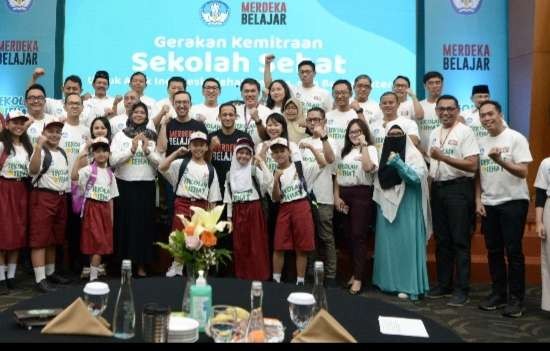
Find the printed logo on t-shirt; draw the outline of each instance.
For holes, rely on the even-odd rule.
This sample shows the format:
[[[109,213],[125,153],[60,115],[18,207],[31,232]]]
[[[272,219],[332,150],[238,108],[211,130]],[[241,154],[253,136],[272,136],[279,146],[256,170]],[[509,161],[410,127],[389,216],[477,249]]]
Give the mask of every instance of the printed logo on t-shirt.
[[[337,176],[344,177],[355,177],[359,168],[357,164],[355,163],[349,164],[351,163],[342,163],[342,162],[338,164],[337,172]]]
[[[5,166],[6,172],[6,176],[9,178],[23,178],[28,176],[28,173],[26,165],[16,162],[10,161],[12,162],[7,162]]]
[[[189,176],[189,169],[186,169],[183,178],[182,182],[183,186],[183,191],[189,193],[191,198],[203,198],[208,192],[208,172],[203,173],[200,180],[191,179]]]
[[[253,194],[253,190],[251,189],[246,191],[241,192],[237,192],[233,193],[233,201],[236,202],[247,202],[251,201],[251,198]]]
[[[150,161],[147,158],[145,154],[141,151],[137,151],[134,155],[134,156],[130,158],[127,162],[128,165],[135,166],[149,165]]]
[[[112,189],[100,185],[94,184],[88,196],[88,197],[93,199],[97,201],[107,202],[110,200],[111,190]]]
[[[61,169],[50,167],[50,168],[47,173],[51,180],[55,183],[61,186],[68,183],[69,181],[69,174],[68,169],[65,168]]]

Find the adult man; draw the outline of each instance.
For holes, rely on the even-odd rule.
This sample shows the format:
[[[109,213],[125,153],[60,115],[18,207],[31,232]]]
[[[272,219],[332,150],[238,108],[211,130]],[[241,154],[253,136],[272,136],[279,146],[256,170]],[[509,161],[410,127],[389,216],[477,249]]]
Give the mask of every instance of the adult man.
[[[136,103],[140,102],[139,97],[137,92],[130,90],[124,96],[123,100],[124,108],[124,112],[121,114],[109,119],[111,129],[111,133],[113,137],[119,132],[126,128],[127,121],[129,117],[128,114],[131,113],[133,107]],[[153,121],[149,120],[146,128],[156,131]]]
[[[333,185],[333,177],[336,154],[338,150],[333,140],[329,138],[325,130],[326,120],[324,110],[318,107],[314,107],[308,111],[306,121],[306,126],[311,136],[301,141],[300,146],[304,168],[316,170],[306,180],[309,190],[313,191],[317,201],[319,215],[318,246],[321,250],[317,252],[318,256],[322,257],[325,264],[325,272],[327,285],[332,286],[336,286],[337,259],[333,227],[334,200]]]
[[[457,99],[453,96],[443,95],[438,98],[436,105],[436,111],[440,120],[441,126],[432,131],[429,144],[431,186],[431,205],[434,231],[436,243],[437,286],[430,290],[428,297],[436,299],[452,294],[452,298],[448,301],[447,305],[457,307],[465,305],[469,300],[470,258],[470,239],[474,210],[474,176],[478,166],[479,148],[472,130],[458,120],[459,106]],[[453,279],[456,264],[456,270],[457,280],[453,290]]]
[[[393,82],[393,90],[399,98],[398,116],[408,118],[414,120],[419,120],[423,118],[424,114],[422,107],[419,102],[414,92],[410,87],[410,81],[408,77],[402,76],[400,75],[395,78]],[[408,100],[408,96],[412,97]]]
[[[45,124],[51,120],[54,117],[44,112],[45,108],[46,96],[45,90],[41,84],[33,84],[25,91],[25,103],[27,110],[27,114],[30,118],[26,125],[27,125],[27,133],[33,145],[37,142],[41,134]]]
[[[202,85],[202,92],[204,99],[203,104],[193,105],[190,112],[191,117],[204,123],[209,133],[212,133],[220,129],[222,126],[218,117],[219,112],[218,99],[221,93],[221,86],[218,80],[214,78],[206,78]]]
[[[419,130],[421,143],[419,149],[425,155],[425,159],[429,161],[427,153],[431,132],[441,124],[435,110],[437,99],[441,96],[443,88],[444,79],[441,73],[434,71],[430,71],[425,74],[423,78],[424,86],[427,92],[427,98],[419,102],[424,112],[424,117],[417,122]]]
[[[335,109],[326,114],[328,136],[334,140],[339,149],[343,148],[346,134],[346,130],[350,121],[357,118],[365,119],[364,115],[364,111],[356,101],[352,106],[356,108],[354,110],[350,104],[350,100],[352,92],[351,82],[345,80],[338,80],[333,84],[332,91],[335,103]]]
[[[302,109],[305,116],[308,110],[314,107],[320,107],[327,111],[333,110],[333,102],[330,93],[324,89],[315,85],[316,68],[315,63],[309,60],[303,60],[298,65],[298,73],[301,84],[297,86],[289,85],[292,95],[296,97],[302,104]],[[270,63],[275,59],[275,55],[268,55],[266,58],[266,64],[264,68],[264,83],[267,88],[272,83],[271,67]]]
[[[114,98],[108,96],[107,93],[110,83],[109,78],[109,72],[102,70],[100,70],[95,73],[92,84],[94,91],[94,96],[84,101],[84,111],[80,121],[84,126],[89,127],[94,118],[101,116],[106,116],[114,114],[113,111]]]
[[[219,109],[219,119],[221,122],[221,128],[214,132],[208,135],[209,142],[212,155],[212,164],[216,170],[218,177],[221,193],[223,194],[225,190],[225,183],[227,172],[229,172],[231,165],[231,161],[236,143],[238,139],[245,138],[252,140],[249,134],[243,131],[236,129],[235,125],[236,117],[236,107],[231,103],[223,103]]]
[[[66,112],[64,108],[64,99],[58,99],[46,98],[44,112],[50,115],[64,119],[66,116]],[[80,77],[75,75],[69,75],[65,80],[63,85],[61,89],[64,98],[69,94],[82,94],[82,81]],[[45,70],[41,67],[37,67],[33,72],[29,87],[35,84],[39,78],[45,74]]]
[[[142,102],[147,106],[148,112],[150,116],[154,116],[154,109],[156,102],[153,98],[144,95],[144,92],[147,86],[147,76],[142,72],[134,72],[131,76],[129,85],[131,89],[137,93],[140,100]],[[123,103],[119,101],[117,108],[117,114],[119,115],[125,112]]]
[[[353,89],[355,94],[354,101],[358,103],[359,107],[363,109],[363,113],[367,121],[369,126],[373,124],[382,121],[383,115],[378,103],[368,98],[372,90],[372,80],[369,76],[365,74],[361,74],[355,78]]]
[[[154,105],[153,112],[153,120],[155,127],[159,127],[163,116],[168,108],[167,114],[172,118],[176,118],[176,113],[172,103],[174,94],[179,91],[186,91],[187,87],[187,81],[183,77],[177,76],[173,76],[168,80],[167,89],[168,97],[164,99],[160,100]]]
[[[480,120],[479,109],[482,103],[486,101],[490,100],[490,93],[488,85],[475,85],[472,89],[471,99],[474,104],[473,108],[463,113],[464,123],[470,127],[474,132],[479,141],[483,137],[487,136],[488,134],[487,130],[483,127]]]
[[[476,185],[476,211],[482,218],[490,272],[492,281],[492,293],[478,306],[484,310],[493,310],[506,306],[502,315],[509,317],[521,317],[524,309],[523,303],[525,292],[525,264],[522,249],[522,241],[530,199],[526,179],[528,171],[528,164],[533,161],[527,140],[524,136],[504,125],[500,103],[488,100],[480,105],[479,112],[482,125],[487,130],[488,135],[480,139],[480,165],[479,180]],[[505,262],[504,253],[506,252],[508,267]]]
[[[260,143],[262,139],[267,139],[267,135],[265,133],[265,122],[267,118],[272,112],[271,110],[263,105],[259,104],[260,83],[252,78],[247,78],[241,83],[240,87],[241,95],[244,101],[244,105],[237,106],[237,116],[236,128],[246,132],[252,137],[254,144]]]

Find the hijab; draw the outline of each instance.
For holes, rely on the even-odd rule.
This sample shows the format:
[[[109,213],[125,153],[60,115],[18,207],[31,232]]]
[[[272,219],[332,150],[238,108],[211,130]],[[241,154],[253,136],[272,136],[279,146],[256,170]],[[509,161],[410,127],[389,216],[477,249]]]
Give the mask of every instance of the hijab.
[[[397,125],[393,125],[390,129],[387,134],[384,141],[381,157],[380,166],[378,172],[378,178],[382,189],[386,190],[402,183],[402,179],[398,172],[395,168],[388,165],[388,159],[391,152],[398,153],[403,161],[406,159],[406,146],[407,136],[404,134],[403,136],[397,137],[388,136],[391,130],[396,129],[403,130]]]
[[[231,161],[230,172],[229,180],[231,189],[233,193],[242,192],[250,190],[254,188],[251,177],[252,171],[252,166],[253,156],[246,165],[242,165],[237,159],[237,152],[242,149],[248,149],[251,153],[252,157],[254,154],[253,148],[247,144],[238,144],[235,148],[233,152],[233,156]]]
[[[285,118],[287,122],[288,138],[291,141],[298,144],[300,141],[306,137],[306,129],[299,124],[305,124],[305,120],[302,105],[300,101],[295,98],[291,98],[287,100],[284,106],[283,112],[289,104],[292,103],[296,106],[298,111],[297,116],[295,120],[291,121],[287,119],[285,113]]]
[[[129,116],[126,123],[126,128],[122,130],[126,136],[132,139],[138,134],[142,133],[150,140],[156,141],[158,135],[153,131],[147,128],[147,125],[149,121],[148,112],[147,106],[144,103],[140,102],[133,106],[132,111]],[[133,120],[132,116],[133,112],[138,106],[144,108],[146,115],[144,122],[140,124],[136,124]]]

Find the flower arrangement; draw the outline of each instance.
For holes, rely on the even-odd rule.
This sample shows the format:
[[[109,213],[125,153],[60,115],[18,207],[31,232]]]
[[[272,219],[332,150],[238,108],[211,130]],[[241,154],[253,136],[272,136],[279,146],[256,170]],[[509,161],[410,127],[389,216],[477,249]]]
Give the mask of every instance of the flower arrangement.
[[[169,236],[169,244],[157,242],[158,245],[169,252],[177,262],[191,266],[194,272],[201,270],[208,272],[211,267],[218,268],[219,264],[226,264],[231,258],[231,251],[224,249],[215,249],[218,239],[226,235],[225,228],[230,232],[232,231],[231,223],[226,221],[218,221],[225,207],[222,205],[207,211],[201,208],[192,206],[190,208],[193,213],[192,217],[190,221],[182,215],[177,215],[184,225],[183,231],[177,230],[172,232]]]

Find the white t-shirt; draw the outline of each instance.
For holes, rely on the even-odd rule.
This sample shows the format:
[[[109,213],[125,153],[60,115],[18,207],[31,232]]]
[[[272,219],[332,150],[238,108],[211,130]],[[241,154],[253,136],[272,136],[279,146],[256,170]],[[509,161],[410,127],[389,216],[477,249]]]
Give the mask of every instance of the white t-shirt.
[[[397,116],[407,118],[413,120],[415,119],[415,116],[414,105],[412,100],[409,99],[405,101],[401,103],[400,102],[397,112]]]
[[[147,157],[142,149],[142,141],[139,142],[136,152],[133,156],[131,152],[132,140],[122,132],[118,132],[114,137],[111,144],[111,149],[110,162],[111,166],[115,168],[115,174],[117,178],[126,181],[151,181],[156,179],[156,170],[161,158],[159,154],[155,150],[157,144],[150,139],[148,144],[150,152]]]
[[[301,83],[297,86],[290,86],[291,93],[302,103],[303,113],[305,118],[308,110],[314,107],[318,107],[323,108],[327,112],[333,110],[333,99],[331,94],[326,90],[315,85],[310,88],[304,88]]]
[[[412,136],[419,138],[419,134],[418,127],[415,121],[409,119],[404,117],[399,117],[391,121],[385,122],[385,129],[386,133],[389,131],[392,126],[396,125],[400,126],[407,135]]]
[[[244,104],[237,106],[237,115],[235,127],[240,130],[247,132],[251,137],[254,143],[257,144],[261,142],[261,139],[258,134],[256,125],[254,121],[250,115],[250,109],[246,108],[246,116],[245,113],[245,105]],[[269,115],[273,113],[272,110],[263,105],[258,105],[258,113],[259,117],[262,121],[264,126],[266,125],[266,120]]]
[[[435,110],[436,102],[432,103],[427,100],[423,100],[419,102],[424,111],[424,115],[423,119],[416,121],[419,131],[421,143],[420,146],[423,151],[427,152],[430,140],[430,137],[433,130],[440,126],[440,122]],[[426,161],[430,158],[425,157]]]
[[[149,118],[152,119],[154,116],[155,110],[156,100],[150,97],[144,95],[139,98],[139,100],[147,106]],[[121,101],[117,106],[117,112],[116,110],[117,115],[124,114],[127,112],[124,105],[124,101]]]
[[[535,188],[546,189],[546,193],[550,198],[550,157],[545,159],[541,162],[541,163],[539,167],[536,179],[534,184]]]
[[[337,170],[337,182],[339,186],[353,186],[364,185],[373,186],[374,176],[379,164],[377,150],[375,146],[369,145],[367,148],[371,161],[375,164],[375,169],[370,173],[363,170],[362,163],[362,156],[358,148],[353,148],[343,159],[339,156]]]
[[[369,127],[373,124],[378,123],[376,122],[381,122],[383,118],[383,114],[379,106],[379,104],[374,101],[369,99],[365,102],[359,102],[360,107],[364,110],[363,114],[368,123]],[[354,101],[356,100],[351,100]]]
[[[78,173],[79,177],[78,183],[81,190],[83,192],[86,191],[85,195],[86,198],[96,200],[96,201],[107,202],[114,198],[119,196],[117,184],[114,174],[110,177],[107,169],[99,167],[97,167],[97,172],[96,179],[92,187],[87,192],[86,188],[88,181],[92,173],[92,166],[88,164],[88,166],[81,168]]]
[[[281,203],[286,203],[306,198],[307,194],[303,188],[300,181],[299,177],[294,164],[292,162],[291,166],[284,170],[282,175],[280,179],[281,190],[282,194]],[[303,164],[304,177],[307,179],[312,177],[312,169],[304,166]],[[269,193],[272,197],[274,183],[273,181],[270,185]]]
[[[336,144],[340,149],[344,147],[346,131],[349,124],[352,120],[358,118],[357,113],[352,109],[345,112],[342,112],[338,110],[333,110],[327,113],[326,116],[327,121],[326,128],[328,136],[334,140]]]
[[[64,108],[64,101],[60,99],[58,99],[46,98],[45,108],[44,111],[45,113],[53,116],[58,117],[66,118],[67,114]]]
[[[327,165],[321,169],[318,164],[314,155],[310,149],[304,148],[300,149],[302,156],[302,161],[305,167],[312,170],[310,178],[306,178],[306,181],[309,187],[313,189],[317,202],[321,204],[334,205],[333,184],[332,175],[336,173],[335,169],[337,161]],[[323,152],[323,142],[319,139],[313,139],[311,136],[301,141],[311,145],[322,154]],[[327,142],[329,143],[337,159],[339,150],[333,140],[329,138]]]
[[[162,173],[172,186],[174,189],[177,185],[176,195],[182,197],[194,199],[206,200],[212,203],[222,201],[217,174],[214,168],[214,177],[210,189],[208,185],[209,171],[207,164],[199,164],[193,160],[190,160],[183,174],[181,181],[178,179],[180,167],[183,161],[181,158],[172,162],[168,170]]]
[[[473,131],[479,142],[480,138],[490,135],[487,131],[482,125],[480,120],[479,111],[477,108],[473,108],[473,109],[463,112],[463,117],[465,121],[465,124],[469,126]],[[508,127],[506,122],[503,118],[504,126]]]
[[[433,147],[441,149],[445,155],[457,159],[464,159],[470,156],[479,155],[480,151],[476,138],[472,130],[461,122],[457,122],[455,126],[451,128],[445,129],[441,126],[432,131],[430,139],[429,150]],[[463,177],[474,177],[474,173],[463,171],[453,167],[444,162],[431,159],[430,166],[430,177],[436,181],[445,181]]]
[[[29,176],[28,169],[30,160],[29,155],[25,148],[21,145],[17,145],[13,145],[15,151],[15,155],[12,151],[8,156],[8,157],[5,161],[3,166],[0,171],[0,176],[6,178],[10,179],[25,178]],[[0,156],[4,151],[4,144],[0,141]]]
[[[387,133],[392,126],[397,125],[401,127],[401,128],[407,135],[419,137],[418,127],[415,121],[403,117],[399,117],[394,120],[388,122],[384,122],[384,120],[375,123],[369,127],[371,133],[374,141],[378,156],[380,159],[382,151],[384,140]]]
[[[297,144],[293,142],[289,142],[289,146],[291,155],[292,162],[302,161],[302,155],[299,148]],[[266,158],[265,162],[267,166],[271,173],[272,173],[277,169],[278,165],[273,159],[271,155],[272,153],[270,148],[268,147],[266,154]],[[259,154],[262,149],[264,144],[266,143],[271,146],[271,141],[264,141],[256,146],[256,154]]]
[[[212,133],[220,129],[221,129],[221,123],[218,117],[219,111],[219,106],[213,107],[209,107],[203,104],[199,105],[193,105],[189,113],[192,118],[199,121],[203,121],[208,131],[208,133]],[[206,120],[199,119],[200,115],[204,116]]]
[[[481,200],[484,205],[493,206],[499,205],[509,201],[525,199],[529,201],[529,193],[526,179],[516,177],[494,162],[488,155],[492,148],[497,148],[501,149],[501,158],[506,161],[510,161],[516,164],[525,163],[529,163],[533,160],[529,149],[529,145],[525,137],[516,131],[506,128],[502,133],[495,137],[487,136],[480,139],[480,160]]]
[[[110,119],[109,121],[111,128],[111,135],[115,135],[119,132],[126,128],[126,124],[129,117],[125,114],[121,114]],[[150,118],[147,124],[147,129],[149,129],[156,132],[156,129],[153,120]]]
[[[43,130],[46,123],[53,119],[53,116],[45,113],[43,119],[39,120],[35,120],[31,123],[27,129],[27,133],[33,146],[37,143],[39,137],[42,133]]]
[[[33,187],[44,188],[56,191],[63,192],[70,192],[70,181],[68,164],[65,158],[61,152],[57,150],[50,150],[52,157],[52,162],[47,171]],[[34,183],[38,175],[42,169],[45,156],[44,150],[41,150],[41,161],[39,173],[33,176],[32,182]]]
[[[80,123],[89,129],[91,123],[96,117],[105,116],[106,114],[106,110],[112,109],[114,98],[107,96],[103,98],[99,98],[95,96],[85,101],[84,102],[84,109],[80,119]]]
[[[82,146],[86,144],[86,141],[89,136],[89,131],[85,127],[81,125],[75,126],[65,123],[65,124],[62,130],[62,136],[60,141],[60,145],[64,150],[66,152],[69,164],[69,170],[72,170],[74,164],[77,159]]]
[[[376,148],[378,156],[379,159],[381,156],[383,145],[385,138],[386,134],[386,130],[383,125],[382,121],[379,121],[369,125],[370,132],[374,140],[374,145]]]

